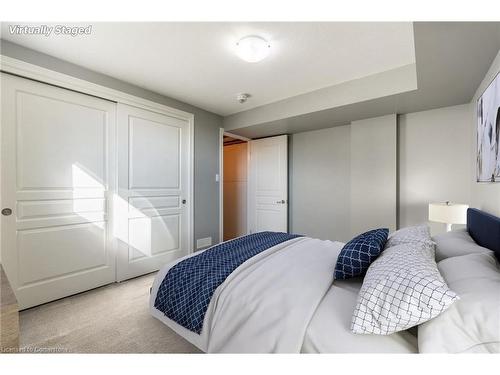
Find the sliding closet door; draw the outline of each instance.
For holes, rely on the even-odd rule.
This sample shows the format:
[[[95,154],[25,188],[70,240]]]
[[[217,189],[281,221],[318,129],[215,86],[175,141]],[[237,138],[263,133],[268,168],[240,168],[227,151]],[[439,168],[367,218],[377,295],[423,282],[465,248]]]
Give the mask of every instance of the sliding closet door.
[[[114,201],[115,236],[118,242],[117,279],[122,280],[157,270],[165,264],[177,258],[188,254],[189,238],[189,207],[192,203],[189,194],[189,123],[185,120],[125,105],[118,104],[118,193]]]
[[[2,137],[2,262],[22,309],[115,281],[115,254],[110,243],[107,212],[110,190],[114,189],[114,175],[115,103],[3,73],[1,77]]]

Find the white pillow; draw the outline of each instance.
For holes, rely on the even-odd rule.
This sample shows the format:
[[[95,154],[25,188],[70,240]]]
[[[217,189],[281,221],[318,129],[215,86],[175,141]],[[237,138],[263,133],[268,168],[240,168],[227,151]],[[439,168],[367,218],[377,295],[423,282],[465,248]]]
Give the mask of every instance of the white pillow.
[[[389,235],[385,248],[391,247],[404,244],[413,245],[419,246],[425,248],[434,255],[434,250],[435,244],[432,240],[430,234],[430,230],[429,225],[422,225],[412,226],[403,228],[396,231]]]
[[[458,297],[455,292],[449,289],[439,272],[434,259],[434,254],[426,248],[419,245],[402,244],[386,248],[379,257],[369,267],[359,294],[351,325],[352,332],[360,334],[377,334],[386,335],[413,327],[435,317],[448,308]]]
[[[466,229],[459,229],[437,235],[432,238],[436,244],[436,261],[438,262],[447,258],[476,253],[491,253],[492,251],[486,248],[479,246],[471,237]]]
[[[493,352],[500,353],[500,268],[492,252],[491,253],[473,254],[449,258],[440,262],[438,266],[443,276],[448,283],[460,296],[460,300],[439,316],[419,326],[418,330],[419,352],[435,352],[458,353],[467,352],[482,353]]]

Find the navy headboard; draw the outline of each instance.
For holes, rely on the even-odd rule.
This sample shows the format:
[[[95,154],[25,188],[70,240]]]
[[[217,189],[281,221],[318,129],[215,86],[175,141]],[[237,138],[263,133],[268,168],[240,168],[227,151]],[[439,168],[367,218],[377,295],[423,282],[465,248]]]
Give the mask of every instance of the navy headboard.
[[[496,257],[500,262],[500,218],[474,208],[469,208],[467,211],[467,229],[470,235],[478,245],[485,247],[495,252]]]

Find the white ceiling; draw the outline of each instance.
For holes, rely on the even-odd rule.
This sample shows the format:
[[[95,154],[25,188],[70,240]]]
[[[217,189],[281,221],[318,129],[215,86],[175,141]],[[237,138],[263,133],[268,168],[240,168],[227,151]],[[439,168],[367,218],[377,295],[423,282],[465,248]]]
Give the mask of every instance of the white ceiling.
[[[17,23],[3,22],[1,31],[3,39],[62,59],[197,106],[224,116],[332,85],[388,70],[415,62],[413,28],[411,23],[184,23],[94,23],[91,36],[42,36],[10,35],[8,25]],[[258,63],[245,63],[234,54],[233,47],[237,40],[246,35],[259,35],[270,41],[272,48],[270,56]],[[253,96],[243,105],[236,102],[236,95],[242,92],[249,93]]]

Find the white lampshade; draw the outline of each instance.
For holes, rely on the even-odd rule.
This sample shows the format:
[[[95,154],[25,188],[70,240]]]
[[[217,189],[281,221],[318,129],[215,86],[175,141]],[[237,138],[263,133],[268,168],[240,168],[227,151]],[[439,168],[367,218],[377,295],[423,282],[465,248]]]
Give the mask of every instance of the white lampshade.
[[[429,220],[431,221],[449,224],[466,224],[466,218],[467,210],[469,206],[465,204],[461,204],[446,202],[442,202],[438,203],[429,203]]]

